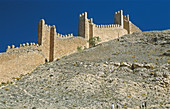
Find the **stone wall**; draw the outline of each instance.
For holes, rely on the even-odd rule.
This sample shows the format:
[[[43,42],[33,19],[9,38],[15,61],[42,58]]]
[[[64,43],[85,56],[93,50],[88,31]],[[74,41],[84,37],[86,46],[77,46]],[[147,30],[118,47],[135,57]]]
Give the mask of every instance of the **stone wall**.
[[[131,29],[130,33],[138,32],[142,32],[141,31],[137,26],[132,23],[131,24]]]
[[[20,52],[28,49],[33,50],[39,50],[40,52],[41,48],[38,44],[32,43],[27,43],[25,44],[24,42],[22,45],[21,43],[19,47],[15,47],[15,45],[9,46],[7,47],[6,52]]]
[[[38,27],[37,44],[33,43],[20,44],[20,47],[15,47],[14,45],[10,46],[7,47],[7,52],[5,53],[1,53],[0,56],[0,82],[5,81],[12,78],[14,76],[18,76],[21,74],[25,74],[30,72],[34,69],[40,64],[44,63],[46,61],[52,61],[63,56],[71,54],[77,51],[77,48],[80,47],[85,48],[83,47],[89,48],[89,43],[87,42],[91,37],[98,36],[102,39],[100,43],[108,41],[122,36],[126,34],[130,34],[134,32],[140,32],[141,30],[130,21],[129,20],[129,15],[123,17],[123,12],[122,10],[115,13],[115,24],[105,25],[97,25],[93,23],[93,19],[92,18],[88,19],[87,16],[87,12],[83,13],[79,15],[79,28],[78,33],[80,37],[76,37],[71,34],[64,35],[56,32],[56,28],[53,24],[53,26],[47,25],[43,19],[39,21]]]
[[[127,31],[129,35],[130,33],[130,21],[124,20],[124,27]]]
[[[115,39],[116,38],[117,38],[126,34],[128,34],[128,33],[126,29],[122,29],[122,27],[121,26],[116,24],[117,25],[96,25],[94,29],[94,36],[99,36],[101,38],[101,42],[100,43]]]
[[[45,22],[42,18],[42,20],[40,20],[38,30],[38,34],[37,43],[39,44],[42,51],[42,52],[47,60],[51,62],[52,61],[60,57],[73,53],[77,51],[77,47],[80,47],[85,48],[83,47],[87,45],[87,40],[84,39],[86,38],[78,37],[74,37],[72,33],[70,34],[64,35],[56,32],[56,27],[54,25],[52,26],[45,24]],[[83,16],[82,20],[84,18]],[[85,13],[84,16],[86,15]]]
[[[127,16],[124,16],[123,23],[124,21],[123,25],[124,23],[124,30],[125,28],[128,32],[128,34],[130,34],[134,32],[141,32],[141,30],[135,25],[130,21],[129,20],[129,15],[125,15]]]
[[[22,74],[24,75],[28,73],[30,73],[39,65],[44,63],[45,61],[45,59],[42,53],[37,49],[19,49],[15,50],[13,49],[12,51],[12,49],[7,52],[3,53],[0,54],[0,82],[10,80],[14,77],[18,77]]]
[[[87,16],[87,12],[83,13],[79,15],[79,36],[80,36],[86,39],[87,40],[88,40],[92,37],[99,36],[101,40],[100,44],[102,42],[104,42],[115,39],[116,38],[123,36],[123,35],[132,33],[141,30],[138,28],[137,30],[137,27],[130,22],[129,19],[129,15],[123,17],[123,11],[121,10],[117,12],[115,12],[114,21],[115,24],[105,25],[97,25],[93,23],[93,19],[92,18],[88,19]],[[87,47],[91,46],[88,43],[87,42]],[[133,28],[130,27],[132,26]]]
[[[64,38],[66,39],[58,37],[55,39],[55,43],[56,43],[54,47],[55,47],[54,54],[55,55],[54,58],[55,56],[54,60],[63,56],[71,54],[77,52],[77,47],[82,47],[82,49],[85,47],[87,42],[84,38],[80,37],[76,37]]]

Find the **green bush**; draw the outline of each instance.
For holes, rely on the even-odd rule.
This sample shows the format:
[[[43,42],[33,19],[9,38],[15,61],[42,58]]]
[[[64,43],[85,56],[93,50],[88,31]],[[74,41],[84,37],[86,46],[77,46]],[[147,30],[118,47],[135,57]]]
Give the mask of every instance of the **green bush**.
[[[79,45],[77,48],[78,51],[81,51],[82,49],[81,45],[80,47]]]
[[[89,42],[89,44],[93,47],[95,47],[98,42],[100,42],[100,37],[98,36],[94,36],[96,37],[91,37],[88,42]]]

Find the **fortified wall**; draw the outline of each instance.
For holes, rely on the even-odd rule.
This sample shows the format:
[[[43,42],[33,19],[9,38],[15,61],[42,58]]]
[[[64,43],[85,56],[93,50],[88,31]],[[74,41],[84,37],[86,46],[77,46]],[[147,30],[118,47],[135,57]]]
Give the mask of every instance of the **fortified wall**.
[[[83,13],[79,15],[79,30],[78,32],[79,36],[80,36],[86,39],[86,40],[90,40],[88,39],[95,36],[99,36],[101,38],[101,42],[105,42],[117,38],[126,34],[130,34],[134,32],[141,32],[141,30],[130,21],[129,20],[129,15],[123,16],[123,11],[121,10],[117,12],[115,12],[114,17],[114,24],[104,25],[97,25],[94,23],[93,22],[93,18],[88,19],[87,16],[87,12]]]
[[[9,80],[13,77],[14,77],[18,76],[22,74],[26,74],[30,72],[36,68],[39,65],[49,61],[50,62],[66,55],[68,55],[77,52],[77,47],[80,47],[85,48],[83,47],[89,48],[90,44],[89,46],[88,40],[92,37],[98,36],[101,38],[101,42],[106,42],[106,41],[114,39],[126,34],[130,34],[134,32],[141,32],[141,30],[130,21],[129,20],[129,15],[123,16],[123,11],[121,10],[122,11],[115,12],[114,19],[114,24],[106,25],[97,25],[93,23],[93,19],[92,18],[88,19],[87,16],[87,12],[83,13],[79,15],[79,26],[78,35],[80,36],[74,36],[71,32],[71,34],[64,35],[56,32],[56,28],[55,25],[51,26],[44,23],[46,22],[43,19],[39,21],[38,26],[38,28],[37,43],[32,43],[20,44],[19,48],[14,46],[15,45],[9,46],[7,47],[7,51],[3,53],[0,53],[0,82]]]
[[[19,77],[21,74],[24,75],[28,73],[30,73],[39,65],[44,63],[45,58],[38,45],[34,45],[34,43],[29,45],[28,46],[28,42],[27,44],[21,44],[20,47],[15,47],[13,44],[12,47],[8,46],[7,51],[8,52],[0,53],[0,84],[3,81],[7,81],[12,79],[14,77]]]
[[[76,37],[71,33],[72,34],[63,35],[59,33],[56,32],[56,27],[54,25],[52,26],[45,24],[45,21],[42,19],[39,23],[38,29],[38,33],[37,42],[39,46],[40,44],[41,49],[47,60],[52,61],[56,59],[65,55],[67,55],[73,53],[77,51],[77,47],[82,47],[86,46],[87,41],[84,38],[80,37]]]

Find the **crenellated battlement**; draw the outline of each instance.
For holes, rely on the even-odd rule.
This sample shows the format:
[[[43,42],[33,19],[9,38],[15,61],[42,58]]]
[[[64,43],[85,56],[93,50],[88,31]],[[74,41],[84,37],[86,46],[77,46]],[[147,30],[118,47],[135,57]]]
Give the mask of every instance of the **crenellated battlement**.
[[[119,14],[123,14],[123,10],[122,10],[115,12],[115,15]]]
[[[51,27],[50,25],[45,24],[44,26],[47,31],[50,31]]]
[[[123,27],[123,10],[121,10],[116,12],[115,11],[114,18],[114,24],[118,24],[121,25],[122,29]]]
[[[65,39],[69,38],[74,37],[73,34],[73,33],[65,35],[58,33],[56,33],[56,37],[59,38]]]
[[[87,12],[83,12],[85,13],[79,14],[79,18],[87,18]]]
[[[13,51],[17,51],[15,50],[19,51],[17,50],[30,49],[40,49],[38,44],[32,43],[23,43],[22,45],[21,43],[19,47],[15,47],[15,45],[7,46],[6,52]]]
[[[129,15],[125,15],[124,17],[124,21],[125,20],[129,21]]]
[[[122,27],[118,24],[111,24],[107,25],[95,25],[96,28],[111,28]]]

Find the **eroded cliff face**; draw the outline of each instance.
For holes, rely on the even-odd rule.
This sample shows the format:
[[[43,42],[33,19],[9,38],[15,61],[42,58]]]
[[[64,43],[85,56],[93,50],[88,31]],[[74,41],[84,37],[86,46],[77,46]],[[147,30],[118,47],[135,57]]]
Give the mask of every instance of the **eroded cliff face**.
[[[165,31],[161,31],[137,33],[126,35],[117,39],[101,44],[93,48],[87,49],[77,53],[64,57],[53,62],[47,63],[43,65],[38,66],[32,73],[24,76],[19,79],[11,80],[14,83],[9,83],[11,82],[1,84],[0,91],[0,108],[59,108],[63,109],[64,108],[68,109],[72,108],[79,109],[79,108],[84,109],[90,108],[91,109],[97,109],[110,108],[117,105],[122,108],[131,108],[136,109],[140,107],[141,105],[146,103],[147,108],[170,108],[169,94],[170,86],[170,49],[170,29]]]

